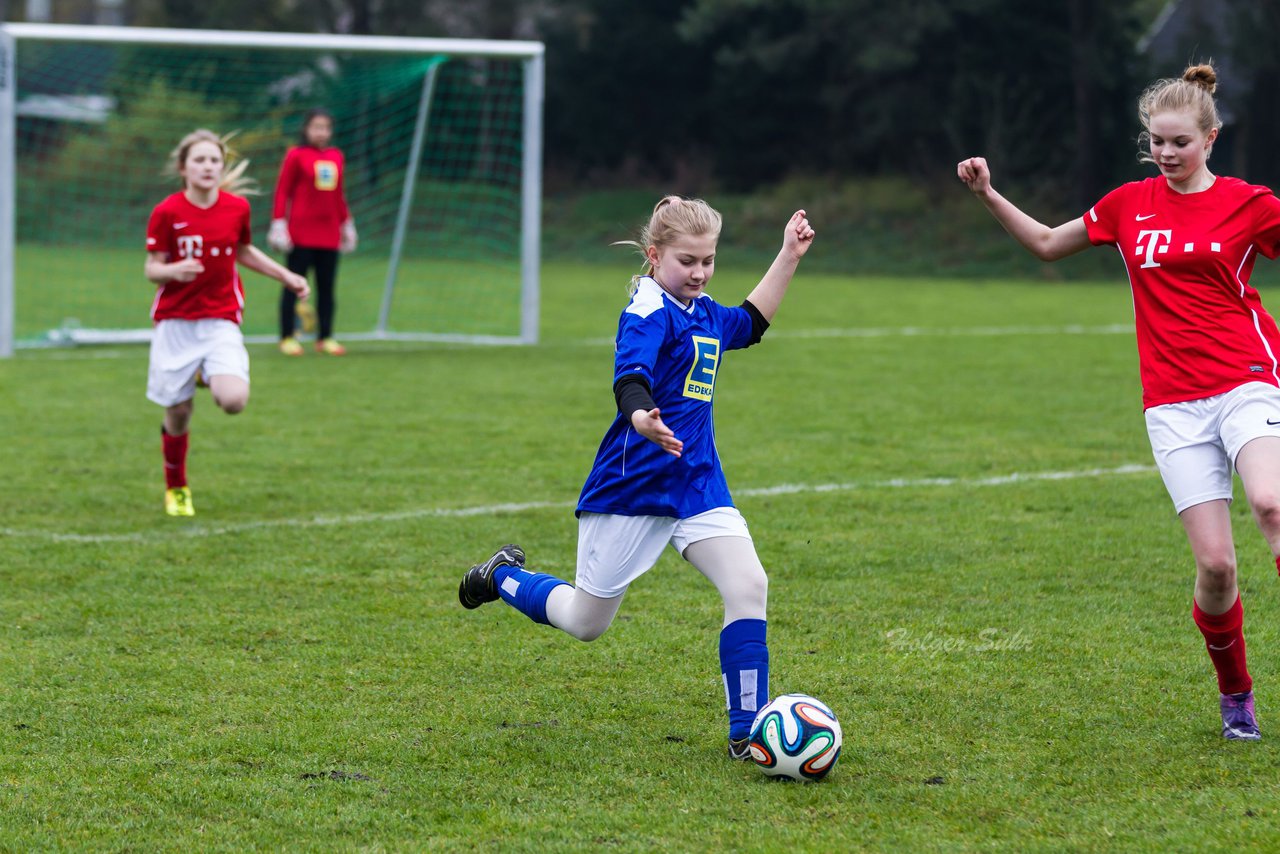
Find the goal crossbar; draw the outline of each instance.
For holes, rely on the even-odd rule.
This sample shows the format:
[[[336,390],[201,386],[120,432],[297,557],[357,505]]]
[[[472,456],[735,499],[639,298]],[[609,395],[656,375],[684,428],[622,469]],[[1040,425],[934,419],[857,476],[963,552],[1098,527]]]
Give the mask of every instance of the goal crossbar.
[[[53,41],[108,42],[127,44],[191,44],[203,47],[264,48],[419,54],[446,54],[459,57],[483,56],[531,59],[544,56],[545,48],[541,42],[467,39],[289,33],[82,25],[7,23],[1,26],[14,38]]]

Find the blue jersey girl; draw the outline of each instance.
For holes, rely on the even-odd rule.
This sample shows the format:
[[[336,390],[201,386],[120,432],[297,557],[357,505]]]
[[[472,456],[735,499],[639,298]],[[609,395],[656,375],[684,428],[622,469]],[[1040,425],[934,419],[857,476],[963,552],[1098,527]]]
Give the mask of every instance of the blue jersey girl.
[[[629,585],[654,565],[668,543],[716,586],[726,608],[720,639],[720,662],[729,715],[729,756],[748,759],[747,739],[756,711],[768,702],[768,654],[766,642],[767,578],[742,515],[734,507],[715,446],[711,406],[722,353],[757,343],[773,318],[800,261],[815,235],[803,209],[792,215],[784,231],[783,247],[766,274],[740,307],[721,306],[704,293],[712,274],[722,217],[704,201],[669,196],[658,202],[637,246],[646,258],[646,273],[635,278],[631,301],[621,315],[616,343],[614,391],[619,413],[604,437],[578,503],[579,534],[575,584],[526,568],[523,549],[509,544],[465,573],[458,592],[461,603],[469,609],[500,598],[535,621],[551,625],[583,641],[595,640],[608,628]]]

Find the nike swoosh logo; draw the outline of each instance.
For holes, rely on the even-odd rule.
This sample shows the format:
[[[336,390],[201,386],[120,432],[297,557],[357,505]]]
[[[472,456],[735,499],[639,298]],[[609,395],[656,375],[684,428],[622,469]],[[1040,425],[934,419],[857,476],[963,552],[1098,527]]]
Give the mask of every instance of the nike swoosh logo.
[[[1280,421],[1274,421],[1268,418],[1266,423],[1270,426],[1280,426]]]
[[[1235,638],[1231,642],[1226,645],[1221,647],[1208,644],[1208,649],[1216,651],[1222,651],[1228,649],[1235,643]]]
[[[1152,218],[1157,215],[1153,214],[1147,215],[1135,215],[1135,221],[1143,221]]]
[[[184,228],[188,226],[188,222],[184,222],[180,223],[176,223],[172,225],[175,230]]]

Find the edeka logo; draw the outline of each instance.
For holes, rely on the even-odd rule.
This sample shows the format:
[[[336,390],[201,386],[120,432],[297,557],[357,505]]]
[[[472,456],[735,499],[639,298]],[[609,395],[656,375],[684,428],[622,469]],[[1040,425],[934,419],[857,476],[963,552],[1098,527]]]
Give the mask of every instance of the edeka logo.
[[[1141,268],[1161,267],[1154,259],[1155,255],[1168,253],[1172,230],[1141,230],[1138,235],[1137,245],[1135,249],[1135,256],[1141,256],[1145,253],[1145,260]]]
[[[720,350],[720,343],[717,339],[699,336],[692,336],[695,353],[691,367],[685,381],[682,396],[707,401],[711,401]]]

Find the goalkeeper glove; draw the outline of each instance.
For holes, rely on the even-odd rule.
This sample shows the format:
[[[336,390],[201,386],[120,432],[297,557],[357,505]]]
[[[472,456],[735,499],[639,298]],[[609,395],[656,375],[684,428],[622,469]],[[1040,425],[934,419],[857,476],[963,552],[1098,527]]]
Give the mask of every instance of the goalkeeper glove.
[[[273,219],[268,230],[267,243],[273,249],[281,253],[287,254],[292,250],[293,245],[288,228],[287,219]]]

